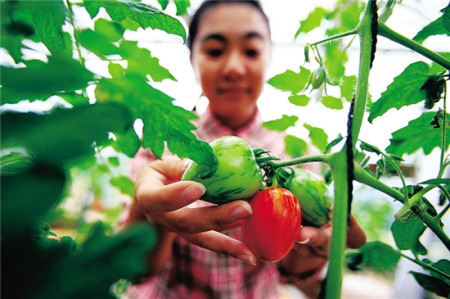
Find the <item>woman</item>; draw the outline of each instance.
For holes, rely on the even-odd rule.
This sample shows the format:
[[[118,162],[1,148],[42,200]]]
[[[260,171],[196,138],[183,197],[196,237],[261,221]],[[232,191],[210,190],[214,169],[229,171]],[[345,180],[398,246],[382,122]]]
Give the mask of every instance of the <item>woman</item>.
[[[318,285],[318,278],[327,262],[327,253],[330,236],[329,228],[323,229],[304,227],[296,245],[286,258],[277,263],[260,263],[242,241],[242,232],[236,222],[251,215],[252,211],[248,202],[240,200],[217,206],[213,206],[197,200],[205,191],[203,186],[195,182],[179,181],[187,163],[174,157],[165,157],[163,161],[149,162],[153,159],[148,152],[141,150],[135,160],[135,166],[140,170],[135,189],[136,200],[131,208],[127,223],[146,220],[156,225],[160,237],[158,247],[150,256],[150,276],[147,281],[130,289],[130,297],[135,298],[279,298],[279,282],[287,280],[302,286]],[[198,9],[191,22],[188,39],[193,70],[209,103],[207,112],[199,116],[197,137],[209,142],[224,135],[234,135],[243,138],[253,147],[265,148],[277,156],[284,156],[283,135],[263,129],[261,120],[256,103],[262,91],[271,56],[271,41],[269,23],[258,1],[228,1],[206,0]],[[349,247],[360,247],[365,241],[365,235],[353,219],[349,228]]]

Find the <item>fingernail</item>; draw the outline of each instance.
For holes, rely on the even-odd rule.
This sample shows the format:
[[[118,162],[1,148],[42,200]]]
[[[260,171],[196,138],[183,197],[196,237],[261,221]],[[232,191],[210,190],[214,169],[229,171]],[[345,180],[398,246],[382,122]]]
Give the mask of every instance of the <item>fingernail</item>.
[[[186,170],[189,165],[189,164],[193,161],[189,159],[185,159],[182,161],[182,165],[181,167],[183,171]]]
[[[300,244],[304,245],[310,243],[311,239],[309,235],[302,231],[301,231],[299,236],[296,241],[299,245]]]
[[[185,189],[181,192],[181,197],[187,200],[197,199],[199,198],[205,193],[206,189],[204,185],[196,182],[194,182],[191,184]]]
[[[254,266],[256,265],[256,260],[254,256],[250,255],[239,255],[238,258],[246,263],[251,265]]]
[[[250,205],[247,203],[245,203],[237,207],[232,211],[231,215],[234,220],[238,220],[247,217],[252,214],[252,210]]]

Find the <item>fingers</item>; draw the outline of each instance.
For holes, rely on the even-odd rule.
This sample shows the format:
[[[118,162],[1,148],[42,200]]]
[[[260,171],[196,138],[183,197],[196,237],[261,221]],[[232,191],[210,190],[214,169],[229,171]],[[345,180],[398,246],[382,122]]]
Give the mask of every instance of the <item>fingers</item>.
[[[154,215],[154,221],[162,223],[169,229],[175,232],[183,234],[193,234],[213,230],[221,230],[225,227],[230,225],[241,219],[245,218],[252,214],[252,210],[250,204],[245,201],[240,200],[225,204],[214,206],[199,207],[195,208],[186,207],[172,212],[159,215]]]
[[[347,232],[347,247],[352,248],[359,248],[365,244],[366,242],[366,237],[365,233],[361,227],[356,221],[356,220],[353,215],[351,215],[349,224]]]
[[[135,195],[136,199],[144,213],[157,214],[174,211],[190,204],[201,197],[205,192],[205,188],[202,184],[190,181],[182,181],[174,183],[168,185],[156,186],[149,183],[136,185]]]
[[[320,228],[305,226],[303,226],[297,239],[297,243],[303,245],[308,245],[311,251],[316,255],[322,258],[328,258],[328,249],[331,236],[330,230],[328,226]]]
[[[192,234],[182,235],[185,239],[194,244],[199,246],[213,251],[219,253],[227,254],[239,259],[248,264],[252,265],[256,265],[256,258],[246,245],[242,242],[237,240],[215,231],[209,231],[196,234]]]

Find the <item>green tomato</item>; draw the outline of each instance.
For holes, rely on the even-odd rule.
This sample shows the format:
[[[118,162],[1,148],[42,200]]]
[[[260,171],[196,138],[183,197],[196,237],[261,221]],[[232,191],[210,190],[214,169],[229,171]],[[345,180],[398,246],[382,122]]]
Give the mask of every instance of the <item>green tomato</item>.
[[[313,72],[311,75],[311,85],[313,89],[317,89],[320,88],[325,81],[326,79],[326,72],[325,68],[321,67],[320,67],[314,71]]]
[[[303,224],[313,226],[320,227],[326,224],[330,221],[330,209],[332,202],[328,192],[327,185],[322,177],[306,169],[295,169],[282,185],[285,188],[291,191],[297,198],[300,202],[302,213]]]
[[[206,177],[202,175],[202,166],[194,162],[190,164],[182,176],[182,180],[196,181],[205,185],[206,191],[201,199],[210,202],[220,204],[239,199],[246,199],[250,198],[261,188],[262,178],[261,170],[257,163],[252,149],[245,140],[234,136],[224,136],[210,143],[214,153],[218,161],[217,169],[211,174]]]

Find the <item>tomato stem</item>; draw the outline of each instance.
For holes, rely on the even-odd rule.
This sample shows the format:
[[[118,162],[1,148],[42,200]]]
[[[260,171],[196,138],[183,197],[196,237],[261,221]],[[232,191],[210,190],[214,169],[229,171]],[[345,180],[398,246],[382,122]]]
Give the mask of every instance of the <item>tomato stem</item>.
[[[307,163],[312,162],[320,162],[329,163],[331,156],[330,154],[320,154],[316,155],[313,155],[300,157],[287,160],[277,161],[270,161],[266,163],[268,164],[274,168],[274,169],[282,167],[291,166]]]
[[[381,21],[379,19],[378,23],[379,35],[383,36],[416,52],[424,56],[442,66],[447,69],[450,69],[450,61],[444,57],[433,51],[432,51],[418,43],[396,32],[387,26]]]

